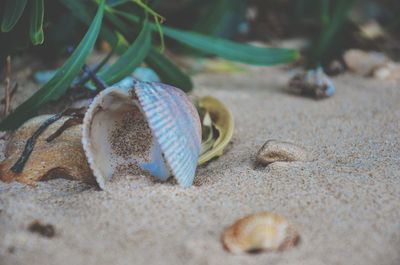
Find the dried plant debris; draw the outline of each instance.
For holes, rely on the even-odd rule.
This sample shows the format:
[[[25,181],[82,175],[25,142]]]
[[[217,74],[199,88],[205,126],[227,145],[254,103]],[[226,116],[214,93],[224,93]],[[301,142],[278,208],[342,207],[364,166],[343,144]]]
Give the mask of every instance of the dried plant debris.
[[[322,68],[318,68],[296,74],[289,82],[289,91],[306,96],[312,97],[316,99],[321,99],[332,96],[336,89],[329,77],[323,72]]]
[[[5,100],[4,107],[4,111],[3,115],[4,117],[7,116],[10,111],[11,97],[11,59],[9,55],[6,59],[5,74],[5,82],[4,80],[5,93],[4,102]]]
[[[298,231],[286,219],[276,214],[269,212],[262,212],[247,216],[238,220],[224,231],[222,238],[222,242],[226,250],[235,254],[250,253],[256,253],[266,251],[283,251],[299,244],[300,238]]]
[[[42,224],[39,220],[35,220],[28,226],[28,230],[33,233],[37,233],[42,236],[45,237],[51,238],[54,237],[55,233],[55,229],[53,225],[49,224]]]
[[[274,162],[281,161],[285,162],[300,161],[312,161],[312,155],[304,148],[296,144],[288,142],[276,140],[268,140],[261,148],[258,152],[256,159],[259,164],[263,165],[267,165]]]
[[[42,124],[52,116],[50,115],[42,115],[31,119],[24,124],[16,131],[11,136],[6,147],[5,152],[6,159],[0,165],[0,179],[6,182],[17,181],[25,184],[34,185],[37,181],[46,180],[59,177],[75,180],[79,180],[88,183],[95,183],[95,180],[87,163],[81,142],[81,125],[75,125],[67,128],[50,142],[48,138],[58,131],[70,117],[62,117],[46,128],[38,138],[30,156],[23,168],[22,172],[16,173],[10,169],[19,159],[27,141]]]
[[[233,115],[223,103],[212,97],[208,96],[196,100],[196,104],[202,124],[202,149],[199,161],[199,166],[209,161],[214,158],[223,155],[224,150],[231,140],[234,129],[234,124]]]

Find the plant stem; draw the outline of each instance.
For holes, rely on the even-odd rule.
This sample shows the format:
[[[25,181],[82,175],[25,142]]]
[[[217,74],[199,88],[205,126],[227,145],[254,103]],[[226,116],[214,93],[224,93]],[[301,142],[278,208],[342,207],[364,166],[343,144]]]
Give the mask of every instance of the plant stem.
[[[6,60],[5,73],[5,99],[4,114],[3,112],[4,117],[7,116],[10,110],[11,93],[10,89],[11,77],[11,60],[10,56],[7,56]]]
[[[94,84],[99,91],[104,90],[107,86],[105,82],[99,78],[85,63],[82,70],[87,74],[90,79]]]

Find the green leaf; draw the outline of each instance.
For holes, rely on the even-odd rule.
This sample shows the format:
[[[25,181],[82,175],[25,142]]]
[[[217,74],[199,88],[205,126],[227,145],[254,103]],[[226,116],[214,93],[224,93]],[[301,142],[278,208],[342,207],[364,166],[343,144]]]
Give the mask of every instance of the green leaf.
[[[189,76],[184,73],[173,63],[166,57],[157,51],[156,49],[152,48],[149,53],[146,59],[146,63],[159,75],[162,81],[166,83],[174,86],[186,92],[190,91],[193,87],[193,84]]]
[[[78,46],[69,58],[64,64],[56,73],[54,77],[32,96],[18,107],[18,108],[3,120],[0,125],[0,130],[8,130],[17,128],[20,125],[27,119],[35,115],[39,107],[51,100],[56,100],[64,94],[73,80],[81,70],[81,69],[84,64],[87,57],[90,53],[96,41],[100,29],[104,11],[104,0],[101,0],[97,13],[88,31]]]
[[[106,6],[105,11],[105,15],[107,19],[112,25],[112,27],[117,29],[125,36],[131,36],[135,34],[135,31],[133,27],[128,27],[123,20],[122,20],[111,12],[109,12],[110,9],[111,8]]]
[[[288,63],[298,58],[299,54],[296,50],[276,48],[267,48],[257,47],[250,45],[237,43],[224,39],[212,37],[194,32],[175,29],[170,27],[163,26],[163,33],[167,36],[174,39],[179,42],[203,52],[207,54],[214,55],[230,60],[256,65],[270,65]],[[139,22],[136,16],[129,13],[113,9],[114,12],[135,23]],[[151,24],[153,30],[157,29],[155,25]]]
[[[319,37],[313,44],[311,50],[310,59],[308,63],[308,67],[312,69],[316,68],[320,64],[322,63],[323,59],[327,57],[331,49],[332,49],[337,45],[337,41],[335,38],[340,29],[346,21],[349,13],[354,4],[357,0],[338,0],[334,2],[334,8],[333,13],[329,20],[323,29]]]
[[[126,36],[134,35],[132,34],[135,32],[132,27],[128,27],[124,22],[124,21],[117,16],[114,15],[110,12],[108,12],[106,11],[110,9],[110,7],[106,6],[105,11],[105,15],[108,21],[110,21],[114,28],[120,29],[119,30],[120,32]]]
[[[236,43],[228,40],[206,36],[198,33],[180,30],[164,27],[164,34],[180,42],[198,50],[230,60],[256,65],[270,65],[288,63],[298,58],[298,52],[294,50],[277,48],[263,48],[245,44]]]
[[[107,6],[111,6],[113,7],[121,5],[127,2],[129,2],[129,0],[108,0],[107,2],[106,0]]]
[[[62,4],[71,11],[72,15],[76,17],[83,22],[88,25],[90,25],[92,16],[93,17],[94,13],[90,11],[87,5],[85,5],[83,1],[79,0],[57,0]],[[107,40],[111,46],[116,47],[115,50],[118,54],[122,53],[127,49],[128,45],[127,41],[124,39],[121,43],[121,37],[123,36],[118,36],[115,32],[105,25],[103,24],[100,31],[100,36]]]
[[[44,40],[43,26],[44,8],[44,0],[32,0],[30,28],[30,36],[31,40],[34,45],[42,44]]]
[[[4,32],[8,32],[13,28],[20,18],[25,8],[27,1],[28,0],[8,0],[5,5],[5,8],[3,14],[3,18],[1,26],[1,31]]]
[[[193,87],[190,77],[184,73],[172,62],[167,58],[161,54],[155,49],[151,48],[145,60],[148,65],[158,74],[163,82],[177,87],[185,91],[190,91]],[[86,16],[78,11],[84,7],[79,0],[58,0],[63,4],[72,11],[72,14],[85,23],[88,23]],[[108,42],[112,43],[114,36],[118,36],[118,34],[115,34],[104,24],[103,29],[100,33]],[[116,51],[120,54],[124,52],[128,48],[125,43],[119,47],[121,48]],[[140,23],[140,17],[134,17],[138,19],[134,23]],[[126,31],[126,29],[117,29],[120,31]],[[106,9],[107,13],[110,12],[109,8]],[[150,28],[152,29],[151,24],[149,21]],[[153,24],[155,28],[157,26]]]
[[[193,26],[192,31],[193,31],[207,35],[223,37],[230,37],[235,34],[237,29],[240,22],[244,20],[246,9],[246,0],[213,0],[208,4],[204,4],[205,7],[195,25]]]
[[[121,55],[117,61],[109,68],[99,73],[99,77],[106,83],[110,85],[115,83],[119,81],[128,75],[132,73],[135,68],[141,64],[144,59],[147,55],[151,47],[151,34],[148,22],[149,21],[145,20],[143,27],[140,33],[137,38],[132,44],[126,51],[125,53]]]

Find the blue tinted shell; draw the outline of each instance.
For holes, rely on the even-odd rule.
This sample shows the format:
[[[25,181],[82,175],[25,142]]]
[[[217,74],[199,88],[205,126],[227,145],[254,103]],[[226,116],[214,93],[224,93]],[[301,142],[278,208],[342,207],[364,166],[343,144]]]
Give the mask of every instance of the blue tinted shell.
[[[201,129],[199,117],[197,111],[184,92],[174,87],[160,83],[151,83],[139,82],[135,84],[135,91],[150,128],[155,136],[167,163],[179,184],[184,187],[188,187],[192,185],[196,169],[201,146]]]

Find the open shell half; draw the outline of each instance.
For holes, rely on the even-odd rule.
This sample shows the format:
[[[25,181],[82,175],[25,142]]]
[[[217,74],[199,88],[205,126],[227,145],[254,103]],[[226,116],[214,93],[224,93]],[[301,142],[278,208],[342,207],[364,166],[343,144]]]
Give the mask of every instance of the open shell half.
[[[141,82],[135,82],[131,87],[119,86],[107,88],[96,96],[85,115],[82,130],[82,143],[90,166],[100,188],[104,189],[107,181],[114,175],[129,174],[139,174],[146,172],[161,180],[166,180],[173,174],[182,187],[191,187],[194,178],[201,145],[201,126],[198,114],[193,104],[182,91],[174,87],[159,83]]]

